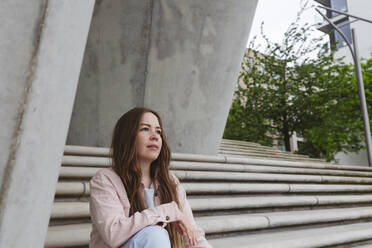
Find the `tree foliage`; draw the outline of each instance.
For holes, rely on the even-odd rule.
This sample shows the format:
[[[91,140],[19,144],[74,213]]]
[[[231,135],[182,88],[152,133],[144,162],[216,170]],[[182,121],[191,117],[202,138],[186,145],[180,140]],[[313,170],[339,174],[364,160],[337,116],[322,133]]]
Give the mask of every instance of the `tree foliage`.
[[[228,118],[224,134],[224,138],[234,139],[257,142],[266,145],[271,145],[274,138],[284,139],[286,150],[290,151],[290,137],[296,132],[302,135],[305,141],[300,148],[300,152],[315,157],[323,156],[329,160],[333,160],[336,153],[342,151],[357,151],[362,148],[363,140],[363,127],[353,66],[344,63],[339,59],[335,59],[333,53],[324,48],[324,42],[318,38],[310,39],[313,28],[309,23],[302,26],[298,25],[301,13],[299,13],[296,22],[292,23],[284,35],[284,40],[280,43],[272,42],[261,32],[266,42],[266,46],[263,53],[258,52],[258,48],[253,41],[244,57],[238,87],[234,94],[234,98]],[[370,107],[372,103],[372,60],[368,60],[363,66],[367,100]]]

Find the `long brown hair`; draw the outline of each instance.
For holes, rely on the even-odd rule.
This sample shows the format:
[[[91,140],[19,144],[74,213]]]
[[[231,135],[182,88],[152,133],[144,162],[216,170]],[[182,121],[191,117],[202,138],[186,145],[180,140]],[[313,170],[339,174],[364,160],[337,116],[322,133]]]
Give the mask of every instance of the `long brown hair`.
[[[150,175],[153,182],[157,182],[158,186],[157,191],[161,204],[175,201],[181,210],[182,207],[179,202],[177,195],[176,185],[169,172],[169,168],[171,156],[171,152],[164,132],[161,119],[158,113],[148,108],[137,107],[132,109],[121,116],[117,122],[114,129],[113,134],[110,153],[113,169],[120,177],[124,185],[131,206],[129,213],[130,216],[137,212],[143,211],[145,208],[144,200],[140,193],[141,179],[142,175],[140,166],[137,162],[136,142],[136,138],[139,128],[140,120],[144,113],[150,112],[157,117],[161,130],[162,146],[158,158],[150,164]],[[169,223],[167,227],[171,243],[173,248],[183,247],[183,240],[176,229],[174,223]]]

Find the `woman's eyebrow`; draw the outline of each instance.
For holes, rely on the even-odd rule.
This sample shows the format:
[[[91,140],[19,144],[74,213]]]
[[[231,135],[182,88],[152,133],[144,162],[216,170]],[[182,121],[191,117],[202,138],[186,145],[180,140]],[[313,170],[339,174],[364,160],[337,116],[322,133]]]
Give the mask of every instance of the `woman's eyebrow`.
[[[152,126],[149,124],[144,123],[140,123],[140,125],[142,125],[150,127]],[[158,126],[154,128],[161,129],[160,126]]]

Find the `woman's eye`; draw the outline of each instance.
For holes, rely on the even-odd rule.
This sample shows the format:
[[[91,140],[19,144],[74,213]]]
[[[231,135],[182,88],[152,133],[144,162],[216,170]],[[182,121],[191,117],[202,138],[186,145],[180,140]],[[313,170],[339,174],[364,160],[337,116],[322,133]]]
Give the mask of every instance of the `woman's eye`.
[[[157,130],[157,132],[160,136],[162,132],[159,130]]]
[[[141,131],[148,131],[150,129],[148,127],[144,127],[139,130]]]

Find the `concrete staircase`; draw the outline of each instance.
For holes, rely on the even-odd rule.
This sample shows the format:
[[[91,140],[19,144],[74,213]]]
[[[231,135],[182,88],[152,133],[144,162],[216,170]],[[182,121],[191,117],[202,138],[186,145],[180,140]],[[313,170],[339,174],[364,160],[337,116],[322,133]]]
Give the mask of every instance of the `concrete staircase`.
[[[257,143],[241,141],[222,139],[219,149],[219,154],[224,155],[236,156],[251,157],[258,157],[262,158],[275,160],[298,161],[308,161],[321,162],[325,162],[325,160],[321,159],[310,158],[307,156],[279,150],[275,147],[263,146]]]
[[[205,230],[207,238],[214,247],[296,248],[331,247],[372,247],[372,169],[363,167],[334,165],[317,161],[290,161],[220,155],[214,156],[183,154],[172,154],[171,169],[181,181],[186,191],[197,222]],[[86,147],[66,146],[46,241],[45,247],[87,247],[91,226],[89,216],[88,200],[89,196],[89,180],[99,169],[108,166],[108,149]]]

